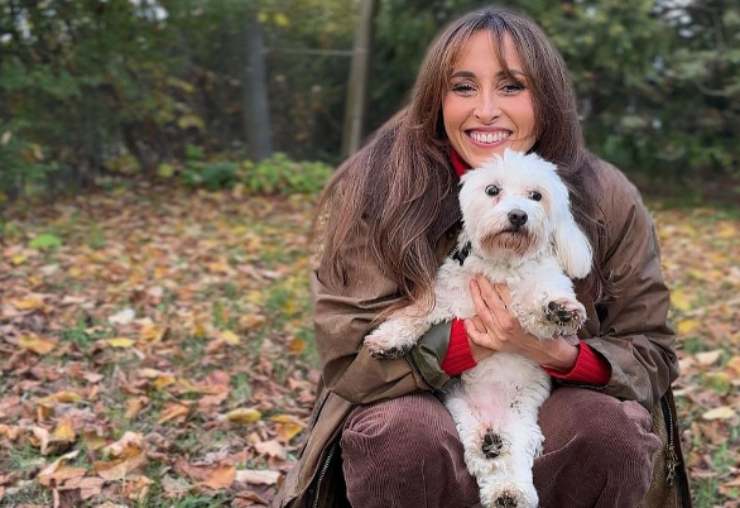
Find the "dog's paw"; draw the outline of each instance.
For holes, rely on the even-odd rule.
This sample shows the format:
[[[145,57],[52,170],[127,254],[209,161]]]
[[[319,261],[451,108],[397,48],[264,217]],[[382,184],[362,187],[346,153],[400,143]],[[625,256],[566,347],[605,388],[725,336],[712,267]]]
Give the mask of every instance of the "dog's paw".
[[[562,328],[564,332],[575,331],[585,322],[587,315],[584,307],[579,301],[572,299],[563,298],[551,301],[549,301],[545,309],[545,313],[546,319],[557,326]]]
[[[486,506],[492,508],[537,508],[538,504],[538,497],[533,485],[519,485],[514,482],[504,482],[487,489],[482,489],[481,495],[481,499]]]
[[[492,429],[489,428],[484,434],[482,439],[481,450],[484,456],[488,459],[492,459],[497,457],[502,453],[504,446],[504,442],[500,435]]]
[[[413,344],[398,344],[388,339],[387,336],[373,333],[369,335],[365,338],[364,343],[373,358],[378,359],[394,359],[403,357],[413,346]]]

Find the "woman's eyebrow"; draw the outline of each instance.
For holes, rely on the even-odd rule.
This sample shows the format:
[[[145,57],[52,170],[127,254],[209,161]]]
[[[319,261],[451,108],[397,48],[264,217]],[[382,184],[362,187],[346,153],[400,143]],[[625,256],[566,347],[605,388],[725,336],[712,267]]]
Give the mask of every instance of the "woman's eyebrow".
[[[496,76],[499,79],[515,75],[518,75],[526,79],[526,75],[523,71],[516,69],[509,69],[507,70],[502,70],[497,73]],[[453,73],[449,78],[476,78],[476,74],[474,72],[465,70],[461,70]]]

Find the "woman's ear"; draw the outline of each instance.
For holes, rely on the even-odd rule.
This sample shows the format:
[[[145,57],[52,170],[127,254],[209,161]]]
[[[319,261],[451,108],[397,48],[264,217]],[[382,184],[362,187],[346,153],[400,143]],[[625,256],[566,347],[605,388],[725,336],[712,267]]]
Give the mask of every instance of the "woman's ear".
[[[588,239],[576,223],[567,205],[558,214],[554,225],[553,242],[555,253],[561,267],[569,277],[578,279],[586,277],[591,270],[592,262],[592,249]]]

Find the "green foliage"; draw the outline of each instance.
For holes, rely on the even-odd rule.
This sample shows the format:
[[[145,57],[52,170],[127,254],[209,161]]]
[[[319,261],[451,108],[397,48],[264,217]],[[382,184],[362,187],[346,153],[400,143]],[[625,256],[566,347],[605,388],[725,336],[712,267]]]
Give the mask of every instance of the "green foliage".
[[[31,248],[39,250],[53,250],[59,248],[62,244],[62,240],[57,236],[51,233],[42,233],[33,238],[29,244]]]
[[[189,161],[181,175],[181,179],[186,185],[194,188],[199,187],[214,190],[231,187],[240,183],[248,193],[262,195],[315,193],[321,190],[332,173],[331,166],[318,162],[296,162],[289,159],[285,154],[278,153],[257,163],[246,161],[240,165],[234,162],[217,161],[213,162]]]
[[[337,165],[343,132],[342,121],[358,2],[343,0],[189,0],[133,3],[125,0],[90,2],[5,0],[0,8],[0,119],[0,136],[0,202],[45,190],[54,193],[105,182],[111,176],[179,177],[191,185],[217,189],[242,183],[251,193],[309,192],[320,187],[325,168],[277,160],[252,166],[212,162],[213,154],[234,153],[243,159],[245,136],[241,113],[244,106],[245,22],[247,12],[255,13],[264,30],[273,144],[294,160],[320,160]],[[740,177],[740,108],[740,6],[723,0],[696,0],[684,6],[650,0],[580,0],[573,2],[546,2],[542,0],[511,0],[505,4],[529,15],[542,26],[566,59],[576,91],[590,149],[631,173],[640,172],[657,183],[673,177],[704,182]],[[373,131],[406,103],[426,47],[446,23],[467,11],[491,4],[484,0],[377,0],[366,133]],[[729,192],[738,192],[735,185],[718,185]]]
[[[245,175],[243,182],[248,191],[255,194],[278,194],[311,193],[317,192],[322,189],[332,172],[331,167],[325,164],[317,162],[293,162],[284,154],[278,153],[273,156],[256,164],[250,162],[244,163]]]

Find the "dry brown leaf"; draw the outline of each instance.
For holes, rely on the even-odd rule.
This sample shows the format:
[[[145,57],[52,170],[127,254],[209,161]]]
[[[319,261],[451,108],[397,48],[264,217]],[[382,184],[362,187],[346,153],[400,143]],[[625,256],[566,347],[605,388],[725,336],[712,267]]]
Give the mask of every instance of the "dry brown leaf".
[[[48,339],[42,338],[34,334],[28,334],[30,335],[21,336],[18,341],[18,345],[24,349],[26,349],[40,355],[45,355],[51,352],[56,346],[58,342]]]
[[[124,416],[129,420],[133,419],[137,416],[144,406],[150,400],[146,397],[135,397],[133,398],[129,398],[126,402],[126,410]]]
[[[45,486],[50,486],[51,482],[54,481],[58,482],[60,481],[58,476],[56,476],[58,471],[62,468],[65,461],[75,458],[79,455],[79,450],[76,450],[63,455],[40,471],[37,478],[40,483]],[[84,476],[86,470],[82,469],[82,474],[79,476]],[[70,474],[67,470],[63,475],[68,475]],[[76,477],[73,475],[68,477],[64,479]]]
[[[287,453],[284,447],[276,440],[271,440],[269,441],[259,442],[254,445],[255,449],[259,454],[284,460],[287,458]]]
[[[717,362],[721,356],[723,351],[719,349],[714,350],[695,354],[698,363],[702,366],[710,366]]]
[[[732,408],[728,406],[721,406],[706,412],[701,417],[706,420],[721,420],[734,418],[736,414]]]
[[[188,414],[190,410],[189,406],[178,403],[168,403],[165,407],[160,414],[160,417],[158,421],[159,424],[174,420],[183,420]]]
[[[162,488],[164,488],[165,496],[169,498],[177,498],[187,493],[191,489],[191,485],[183,478],[179,478],[175,479],[169,476],[165,476],[161,481]]]
[[[234,482],[236,471],[235,467],[230,465],[216,467],[208,472],[208,477],[200,484],[214,490],[224,489],[230,487],[233,482]]]
[[[240,483],[247,483],[257,485],[276,485],[281,473],[277,471],[267,470],[260,470],[248,469],[246,470],[240,470],[236,472],[236,481]]]
[[[12,300],[10,302],[15,308],[21,311],[26,311],[42,309],[44,306],[44,296],[39,294],[31,294],[23,298]]]
[[[91,477],[84,477],[80,478],[73,478],[65,482],[62,486],[58,487],[58,490],[62,491],[69,490],[80,490],[80,496],[81,500],[85,500],[101,494],[102,488],[104,484],[105,480],[101,478]]]
[[[136,501],[143,501],[146,497],[148,493],[150,485],[154,482],[144,475],[129,475],[127,478],[125,483],[122,488],[122,494],[128,499]]]

